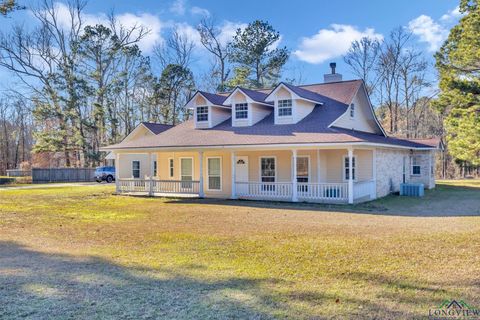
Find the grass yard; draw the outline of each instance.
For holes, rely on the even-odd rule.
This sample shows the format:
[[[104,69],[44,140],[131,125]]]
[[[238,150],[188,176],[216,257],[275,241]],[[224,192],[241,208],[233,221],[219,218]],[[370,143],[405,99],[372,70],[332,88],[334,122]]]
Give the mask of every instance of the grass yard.
[[[0,190],[0,318],[120,319],[159,318],[177,319],[274,318],[361,319],[426,318],[429,310],[447,299],[458,299],[476,307],[480,307],[480,181],[443,182],[423,199],[389,197],[355,207],[281,204],[239,201],[177,200],[114,196],[112,186],[38,188],[34,189]]]

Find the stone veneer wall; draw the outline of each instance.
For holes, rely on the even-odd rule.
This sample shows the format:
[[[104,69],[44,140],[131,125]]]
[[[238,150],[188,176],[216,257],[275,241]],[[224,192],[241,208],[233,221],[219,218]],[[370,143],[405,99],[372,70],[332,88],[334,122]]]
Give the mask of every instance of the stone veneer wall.
[[[414,151],[414,155],[421,154],[421,175],[417,176],[411,175],[411,163],[410,150],[388,149],[378,148],[376,152],[376,178],[377,182],[376,187],[377,197],[382,197],[387,195],[391,192],[398,192],[403,179],[403,158],[406,157],[406,182],[423,183],[427,189],[435,188],[435,179],[433,174],[431,174],[431,166],[433,166],[433,172],[435,172],[435,163],[433,155],[435,151]]]

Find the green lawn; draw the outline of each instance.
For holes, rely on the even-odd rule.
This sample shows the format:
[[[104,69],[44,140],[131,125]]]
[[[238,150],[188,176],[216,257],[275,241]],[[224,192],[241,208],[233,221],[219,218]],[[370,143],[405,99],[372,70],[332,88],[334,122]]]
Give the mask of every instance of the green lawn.
[[[0,318],[129,319],[154,318],[181,319],[281,318],[354,319],[427,318],[429,310],[447,299],[463,300],[474,307],[480,305],[480,183],[476,181],[443,182],[423,199],[402,198],[393,196],[353,207],[270,203],[239,201],[183,200],[114,196],[112,186],[82,187],[60,187],[17,190],[0,189]]]

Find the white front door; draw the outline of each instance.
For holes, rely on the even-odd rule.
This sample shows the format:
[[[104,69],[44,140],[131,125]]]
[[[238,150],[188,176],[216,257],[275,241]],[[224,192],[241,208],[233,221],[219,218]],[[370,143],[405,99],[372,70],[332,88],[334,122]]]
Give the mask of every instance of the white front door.
[[[236,159],[235,167],[236,171],[236,182],[247,182],[249,181],[248,160],[248,156],[237,156]],[[248,185],[246,184],[240,184],[238,185],[237,186],[237,192],[241,194],[247,193],[248,189]]]

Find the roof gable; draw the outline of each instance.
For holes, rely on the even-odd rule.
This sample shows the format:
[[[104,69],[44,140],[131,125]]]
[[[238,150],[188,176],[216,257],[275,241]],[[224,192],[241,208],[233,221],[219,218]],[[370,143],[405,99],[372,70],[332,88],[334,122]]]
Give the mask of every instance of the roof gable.
[[[245,97],[250,98],[246,100],[251,103],[253,102],[269,106],[273,106],[273,103],[268,102],[264,101],[267,96],[267,94],[263,92],[253,90],[240,87],[236,87],[226,98],[223,103],[225,105],[231,105],[232,103],[232,97],[236,96],[235,95],[235,94],[240,93],[244,95]]]
[[[281,82],[271,91],[265,99],[265,101],[272,101],[274,100],[273,96],[277,93],[277,91],[283,88],[290,92],[294,97],[294,98],[307,100],[316,104],[324,104],[325,97],[321,95],[316,93],[287,83]]]

